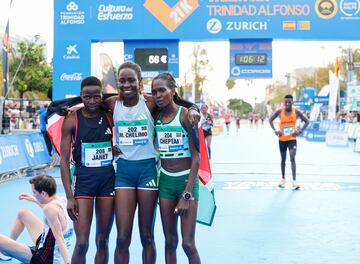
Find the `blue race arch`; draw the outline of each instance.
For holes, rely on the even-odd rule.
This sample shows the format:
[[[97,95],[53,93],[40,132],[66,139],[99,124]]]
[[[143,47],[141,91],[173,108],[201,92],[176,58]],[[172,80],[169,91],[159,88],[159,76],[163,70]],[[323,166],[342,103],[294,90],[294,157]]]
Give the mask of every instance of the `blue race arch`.
[[[100,41],[165,40],[190,41],[240,39],[266,39],[337,40],[360,40],[360,33],[358,29],[360,22],[360,0],[254,0],[120,0],[76,0],[54,1],[54,61],[53,84],[53,98],[58,99],[79,94],[79,88],[82,78],[90,74],[91,56],[91,43]]]

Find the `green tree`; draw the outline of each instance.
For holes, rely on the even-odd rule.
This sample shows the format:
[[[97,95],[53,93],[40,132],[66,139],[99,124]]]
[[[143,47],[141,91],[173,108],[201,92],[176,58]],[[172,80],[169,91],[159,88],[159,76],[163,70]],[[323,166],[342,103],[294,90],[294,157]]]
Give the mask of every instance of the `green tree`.
[[[47,63],[44,55],[45,45],[44,43],[39,43],[39,37],[35,37],[34,39],[21,41],[17,43],[17,47],[13,51],[13,57],[9,64],[9,68],[10,82],[13,83],[13,87],[9,87],[9,89],[13,89],[19,93],[19,96],[22,100],[26,94],[30,92],[38,92],[46,94],[49,89],[52,85],[52,67]]]
[[[290,94],[292,94],[292,89],[283,83],[279,81],[278,81],[273,84],[273,90],[274,92],[272,93],[268,102],[271,105],[276,105],[282,101],[285,95]]]
[[[237,114],[244,115],[248,114],[248,113],[252,112],[253,108],[250,104],[241,99],[230,99],[227,107],[231,110],[237,113]]]
[[[211,66],[209,65],[209,61],[207,57],[207,52],[206,50],[201,48],[200,43],[196,43],[194,46],[193,52],[192,53],[193,63],[191,68],[193,73],[195,85],[195,100],[200,100],[202,91],[204,82],[205,82],[207,73],[211,70]]]
[[[235,80],[229,79],[228,78],[225,84],[228,89],[229,90],[230,90],[234,87],[236,83],[235,84]]]

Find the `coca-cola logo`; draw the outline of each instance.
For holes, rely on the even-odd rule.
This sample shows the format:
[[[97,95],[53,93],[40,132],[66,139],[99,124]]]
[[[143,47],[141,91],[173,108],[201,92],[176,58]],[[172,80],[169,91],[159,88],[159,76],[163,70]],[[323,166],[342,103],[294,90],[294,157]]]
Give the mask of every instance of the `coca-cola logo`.
[[[61,81],[81,81],[82,79],[82,73],[63,73],[60,78]]]

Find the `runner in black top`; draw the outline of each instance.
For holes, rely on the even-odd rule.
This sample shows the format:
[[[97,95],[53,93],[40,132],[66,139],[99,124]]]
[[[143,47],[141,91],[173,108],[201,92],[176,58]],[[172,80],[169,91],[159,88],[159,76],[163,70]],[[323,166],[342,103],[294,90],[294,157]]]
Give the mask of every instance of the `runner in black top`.
[[[113,158],[112,147],[112,117],[102,110],[100,106],[102,101],[102,89],[100,80],[95,77],[86,77],[81,84],[81,97],[84,107],[70,114],[64,121],[62,128],[61,153],[61,176],[68,201],[67,208],[69,215],[74,222],[74,227],[76,235],[76,245],[72,257],[72,263],[85,263],[90,230],[93,214],[94,201],[95,202],[96,226],[96,241],[97,251],[94,262],[103,264],[108,262],[108,240],[114,217],[114,179],[115,175],[112,163]],[[70,159],[71,155],[75,166],[74,178],[71,186],[70,171]]]

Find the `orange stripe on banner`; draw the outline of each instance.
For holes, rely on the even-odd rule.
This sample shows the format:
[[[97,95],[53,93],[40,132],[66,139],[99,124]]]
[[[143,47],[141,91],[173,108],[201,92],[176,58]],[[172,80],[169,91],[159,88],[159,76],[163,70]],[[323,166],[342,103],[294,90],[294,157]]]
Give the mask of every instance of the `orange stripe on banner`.
[[[295,30],[296,28],[296,22],[294,21],[283,21],[283,30]]]
[[[172,8],[163,0],[148,0],[144,3],[144,7],[155,17],[170,31],[172,32],[184,21],[199,7],[198,0],[179,0]]]
[[[298,29],[301,30],[310,30],[311,26],[310,21],[298,21]]]

